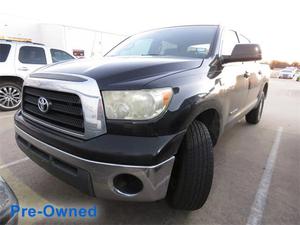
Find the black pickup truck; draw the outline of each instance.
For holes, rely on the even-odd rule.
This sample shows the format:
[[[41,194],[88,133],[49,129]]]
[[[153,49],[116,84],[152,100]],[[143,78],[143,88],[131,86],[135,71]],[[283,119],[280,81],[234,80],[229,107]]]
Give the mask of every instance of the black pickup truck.
[[[237,32],[218,25],[198,25],[173,27],[149,31],[129,37],[114,48],[101,60],[81,60],[56,64],[45,67],[28,76],[23,85],[22,107],[15,115],[16,140],[19,146],[31,159],[51,173],[84,192],[94,196],[120,200],[137,201],[154,201],[166,198],[171,206],[178,209],[191,210],[199,209],[206,201],[212,185],[214,165],[213,156],[213,148],[224,129],[231,126],[245,116],[247,123],[255,124],[260,121],[268,89],[269,69],[258,62],[261,58],[261,50],[257,44],[253,44],[244,36]]]

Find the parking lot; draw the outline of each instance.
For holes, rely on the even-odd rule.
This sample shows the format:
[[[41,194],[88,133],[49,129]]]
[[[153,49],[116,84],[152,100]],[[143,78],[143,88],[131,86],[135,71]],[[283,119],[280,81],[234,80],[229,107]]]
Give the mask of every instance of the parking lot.
[[[14,136],[13,112],[0,112],[0,175],[4,177],[13,189],[19,200],[20,205],[24,207],[28,206],[39,208],[48,203],[63,207],[70,206],[90,207],[96,204],[98,209],[98,220],[61,220],[57,219],[47,220],[47,224],[114,224],[248,224],[256,224],[250,221],[261,218],[262,224],[286,224],[295,225],[300,223],[300,102],[300,83],[290,80],[271,79],[268,96],[265,106],[262,121],[256,126],[247,124],[243,119],[231,129],[226,131],[215,148],[215,173],[212,190],[208,200],[202,209],[192,212],[171,210],[164,201],[152,203],[133,203],[110,201],[89,197],[47,173],[30,160],[20,151],[15,143]],[[45,219],[38,217],[34,219],[28,218],[19,220],[19,224],[45,224]]]

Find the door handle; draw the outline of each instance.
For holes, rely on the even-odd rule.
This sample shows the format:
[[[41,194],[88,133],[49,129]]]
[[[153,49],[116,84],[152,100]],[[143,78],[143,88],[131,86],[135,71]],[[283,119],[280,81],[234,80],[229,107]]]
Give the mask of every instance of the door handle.
[[[258,73],[260,75],[262,75],[262,71],[259,70]]]
[[[249,78],[250,74],[248,71],[245,71],[244,75],[242,75],[246,78]]]
[[[30,70],[26,67],[21,67],[17,69],[20,71],[26,71]]]

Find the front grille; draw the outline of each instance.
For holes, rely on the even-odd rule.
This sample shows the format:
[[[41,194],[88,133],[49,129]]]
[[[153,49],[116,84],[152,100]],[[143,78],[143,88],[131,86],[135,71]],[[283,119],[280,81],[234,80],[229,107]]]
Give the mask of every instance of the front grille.
[[[48,90],[36,88],[25,86],[23,90],[23,112],[41,121],[59,128],[77,132],[78,133],[84,133],[84,120],[83,116],[82,105],[80,99],[77,95],[69,93]],[[48,100],[51,104],[48,112],[44,113],[38,108],[38,100],[41,96]]]

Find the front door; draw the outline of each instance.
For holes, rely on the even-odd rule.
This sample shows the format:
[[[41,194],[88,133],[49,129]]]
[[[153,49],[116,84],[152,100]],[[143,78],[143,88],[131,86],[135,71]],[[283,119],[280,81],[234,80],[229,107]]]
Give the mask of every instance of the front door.
[[[220,81],[223,87],[224,92],[225,99],[224,97],[224,102],[227,107],[226,114],[227,112],[227,123],[233,122],[239,119],[242,115],[246,105],[247,105],[248,87],[248,80],[245,76],[245,72],[244,65],[239,62],[235,63],[231,63],[225,64],[221,74],[220,75]]]
[[[227,124],[235,121],[241,117],[244,109],[247,104],[248,88],[249,82],[247,78],[247,73],[245,76],[246,69],[245,64],[241,62],[234,62],[225,64],[221,74],[220,75],[220,80],[225,92],[224,95],[225,96],[224,100],[227,107],[226,114],[227,112]],[[225,30],[222,36],[223,38],[221,54],[223,56],[230,56],[235,45],[239,43],[238,37],[236,32],[231,30]]]

